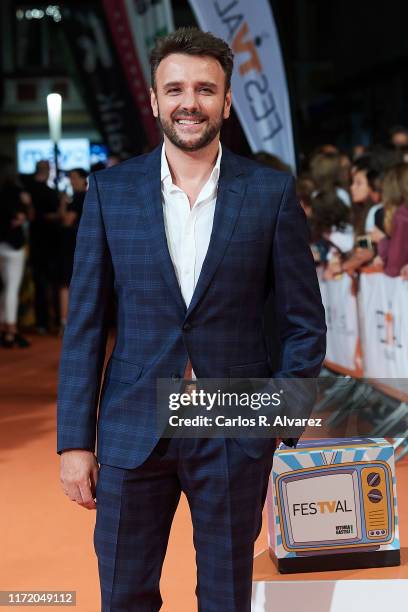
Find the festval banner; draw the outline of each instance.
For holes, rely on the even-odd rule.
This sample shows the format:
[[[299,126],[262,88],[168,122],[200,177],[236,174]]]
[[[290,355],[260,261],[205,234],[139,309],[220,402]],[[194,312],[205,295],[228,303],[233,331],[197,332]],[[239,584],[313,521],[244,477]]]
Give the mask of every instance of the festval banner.
[[[398,390],[405,385],[400,386],[397,379],[408,379],[408,283],[399,277],[395,278],[389,277],[381,273],[363,273],[360,275],[359,308],[361,315],[361,331],[363,351],[364,376],[371,379],[388,379],[387,384]],[[393,383],[390,379],[396,379]]]
[[[337,279],[326,281],[319,281],[323,304],[325,308],[327,329],[327,347],[325,365],[336,372],[358,378],[363,375],[358,314],[357,300],[352,290],[352,280],[349,275],[344,274]]]
[[[278,156],[295,170],[295,156],[289,98],[285,72],[278,35],[271,8],[267,0],[189,0],[201,29],[205,31],[210,31],[228,42],[234,53],[234,69],[232,77],[233,104],[253,153],[264,151]]]

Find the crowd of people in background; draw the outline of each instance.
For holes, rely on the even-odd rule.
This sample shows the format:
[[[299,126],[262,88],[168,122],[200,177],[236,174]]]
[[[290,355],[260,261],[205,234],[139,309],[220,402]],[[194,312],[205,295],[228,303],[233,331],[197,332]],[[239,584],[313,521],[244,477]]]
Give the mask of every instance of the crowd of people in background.
[[[390,131],[390,140],[386,145],[367,147],[356,145],[350,155],[331,144],[325,144],[303,158],[297,180],[297,191],[300,203],[305,212],[310,230],[310,244],[316,266],[324,279],[331,279],[343,273],[354,275],[362,268],[369,266],[392,277],[401,276],[408,281],[408,129],[398,125]],[[19,176],[14,169],[12,160],[3,157],[0,161],[0,346],[4,348],[27,347],[31,344],[18,328],[19,308],[19,295],[24,273],[29,267],[34,293],[35,328],[38,334],[63,333],[67,318],[69,292],[77,233],[88,183],[88,172],[81,168],[74,168],[66,173],[71,185],[70,196],[50,187],[50,163],[45,160],[38,161],[33,176]],[[255,159],[278,170],[292,172],[277,156],[265,153],[256,153]],[[121,159],[111,156],[107,165],[119,163]],[[98,163],[91,170],[96,171],[104,168],[106,164]]]
[[[392,277],[401,276],[408,281],[408,130],[399,125],[391,130],[389,144],[370,147],[355,146],[351,157],[331,144],[322,145],[305,160],[297,180],[298,197],[307,217],[310,228],[311,246],[315,262],[325,279],[331,279],[342,273],[355,274],[362,268],[369,266]]]
[[[71,187],[71,195],[59,193],[49,185],[50,165],[46,160],[37,161],[34,176],[19,176],[14,172],[12,160],[2,159],[0,166],[0,346],[6,348],[30,346],[30,341],[18,330],[19,295],[24,273],[28,264],[34,290],[34,311],[36,332],[41,335],[53,332],[62,333],[66,323],[68,304],[68,290],[72,274],[76,237],[87,187],[88,172],[81,168],[75,168],[67,173]]]

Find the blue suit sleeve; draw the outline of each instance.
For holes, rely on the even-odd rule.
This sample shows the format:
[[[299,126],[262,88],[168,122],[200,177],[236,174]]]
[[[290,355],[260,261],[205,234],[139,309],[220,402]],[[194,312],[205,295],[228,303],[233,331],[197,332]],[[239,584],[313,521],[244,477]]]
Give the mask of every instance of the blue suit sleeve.
[[[73,273],[70,286],[68,320],[63,339],[58,387],[57,424],[58,433],[57,452],[60,453],[64,450],[78,448],[94,451],[96,435],[97,411],[100,384],[105,355],[108,329],[107,320],[108,308],[113,291],[113,269],[103,221],[96,177],[91,175],[77,237]]]
[[[272,268],[275,299],[275,309],[281,348],[278,371],[273,374],[275,378],[299,377],[304,378],[313,378],[318,376],[325,356],[326,344],[326,330],[325,317],[314,263],[308,241],[308,230],[305,215],[296,197],[294,180],[291,176],[286,183],[279,210],[273,246]]]

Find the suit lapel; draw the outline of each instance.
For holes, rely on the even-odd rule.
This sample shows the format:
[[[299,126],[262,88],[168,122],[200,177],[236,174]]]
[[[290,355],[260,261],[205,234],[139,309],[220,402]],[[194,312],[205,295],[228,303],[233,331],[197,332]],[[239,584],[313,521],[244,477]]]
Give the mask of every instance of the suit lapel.
[[[241,165],[233,154],[223,147],[220,174],[212,232],[208,249],[196,287],[186,314],[186,319],[196,307],[204,295],[223,257],[238,218],[246,190],[246,184],[243,178],[244,172]]]
[[[145,168],[145,179],[142,186],[143,200],[146,221],[150,236],[149,244],[154,260],[158,265],[161,271],[162,276],[169,288],[178,306],[184,314],[186,311],[186,306],[182,296],[177,278],[168,248],[167,240],[164,223],[163,209],[161,191],[161,151],[162,145],[160,144],[151,154],[146,157]]]

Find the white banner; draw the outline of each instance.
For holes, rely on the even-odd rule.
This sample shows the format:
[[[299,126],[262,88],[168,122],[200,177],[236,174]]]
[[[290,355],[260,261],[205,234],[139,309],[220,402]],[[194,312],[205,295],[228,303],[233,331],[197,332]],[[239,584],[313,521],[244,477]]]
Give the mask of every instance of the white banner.
[[[352,291],[352,279],[344,273],[340,278],[328,281],[319,281],[323,304],[325,308],[327,329],[327,349],[325,362],[328,367],[340,373],[356,377],[362,377],[362,365],[357,300]]]
[[[139,59],[147,88],[150,88],[150,65],[149,60],[150,52],[154,46],[157,38],[165,36],[174,30],[174,26],[172,10],[170,0],[125,0],[125,4],[129,22],[132,33],[134,45],[137,50]]]
[[[400,278],[392,278],[380,273],[362,273],[360,277],[359,307],[361,315],[361,331],[363,351],[364,371],[364,377],[382,379],[392,378],[401,379],[408,378],[408,283]],[[395,381],[394,387],[398,388],[398,381]]]
[[[234,53],[234,69],[232,77],[233,104],[253,153],[264,151],[275,155],[295,169],[295,156],[290,108],[286,78],[277,31],[269,2],[264,0],[189,0],[201,29],[212,33],[228,42]]]

